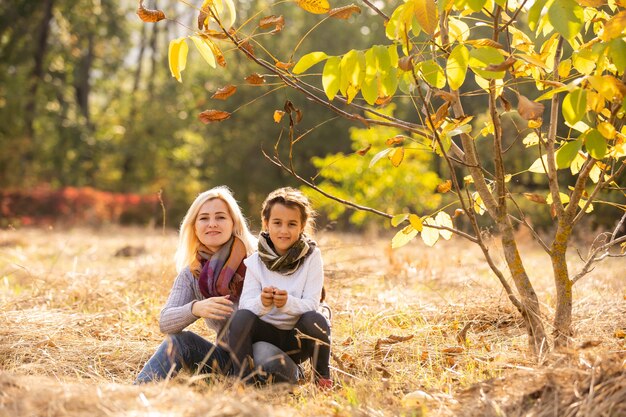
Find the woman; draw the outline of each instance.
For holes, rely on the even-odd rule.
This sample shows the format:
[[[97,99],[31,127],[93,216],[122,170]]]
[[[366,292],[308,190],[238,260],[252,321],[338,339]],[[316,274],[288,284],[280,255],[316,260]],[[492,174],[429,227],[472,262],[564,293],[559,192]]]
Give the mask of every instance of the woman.
[[[244,259],[256,249],[256,240],[251,233],[236,201],[227,187],[219,186],[200,194],[190,206],[181,224],[177,251],[175,257],[178,275],[174,283],[167,301],[160,314],[160,330],[168,335],[140,372],[135,383],[143,383],[172,377],[184,368],[200,373],[210,373],[217,372],[226,374],[231,371],[230,356],[220,344],[226,336],[225,329],[231,315],[236,309],[243,285],[245,270]],[[295,366],[282,358],[284,354],[274,346],[267,344],[256,346],[255,351],[262,363],[270,361],[279,378],[284,374],[286,379],[291,380]],[[209,327],[217,332],[217,343],[215,344],[192,332],[183,330],[201,317]],[[276,363],[286,365],[277,367]]]

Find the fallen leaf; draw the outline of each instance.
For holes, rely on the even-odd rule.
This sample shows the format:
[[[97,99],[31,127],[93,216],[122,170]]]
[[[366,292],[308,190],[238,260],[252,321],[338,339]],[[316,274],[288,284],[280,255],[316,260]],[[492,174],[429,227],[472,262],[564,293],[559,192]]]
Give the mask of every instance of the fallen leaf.
[[[361,8],[354,4],[351,4],[346,6],[331,9],[328,13],[330,17],[341,19],[346,19],[350,18],[354,14],[361,14]]]
[[[260,85],[265,83],[265,79],[263,76],[256,73],[253,73],[245,77],[245,81],[249,84],[254,85]]]
[[[622,329],[617,329],[614,334],[616,338],[618,338],[622,339],[626,338],[626,330]]]
[[[166,17],[163,11],[158,9],[156,10],[152,9],[148,9],[143,6],[143,0],[140,0],[138,8],[136,13],[140,19],[144,22],[151,23],[155,23],[166,18]]]
[[[376,367],[375,365],[375,370],[381,372],[383,378],[389,378],[391,377],[391,373],[382,365],[377,365]]]
[[[230,113],[224,111],[216,110],[205,110],[198,115],[199,120],[205,124],[213,122],[220,122],[229,118],[230,117]]]
[[[218,89],[212,96],[211,98],[222,100],[226,99],[232,95],[237,91],[237,87],[233,85],[228,85]]]

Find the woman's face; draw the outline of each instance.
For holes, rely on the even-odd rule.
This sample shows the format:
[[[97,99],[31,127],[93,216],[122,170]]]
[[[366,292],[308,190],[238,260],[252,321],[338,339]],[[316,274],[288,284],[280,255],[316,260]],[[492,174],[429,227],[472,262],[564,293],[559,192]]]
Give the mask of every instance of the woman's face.
[[[230,239],[233,233],[234,222],[228,208],[227,204],[222,200],[217,197],[206,202],[201,206],[195,222],[195,232],[200,242],[213,252],[215,252]]]
[[[279,255],[284,255],[287,251],[299,238],[304,229],[301,219],[301,214],[299,208],[288,207],[279,203],[275,203],[271,208],[269,218],[266,225],[269,236],[276,250]]]

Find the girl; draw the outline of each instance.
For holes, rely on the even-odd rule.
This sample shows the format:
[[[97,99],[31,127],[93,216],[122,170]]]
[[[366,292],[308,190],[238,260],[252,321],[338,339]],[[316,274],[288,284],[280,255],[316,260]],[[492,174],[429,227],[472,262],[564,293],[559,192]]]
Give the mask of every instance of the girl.
[[[256,240],[251,233],[236,201],[227,187],[219,186],[200,194],[189,208],[181,224],[177,251],[175,257],[178,274],[160,318],[160,330],[169,335],[145,365],[134,383],[142,383],[162,379],[177,374],[183,367],[205,373],[218,371],[227,372],[230,368],[230,357],[225,349],[190,331],[182,331],[199,318],[204,319],[208,327],[217,331],[218,341],[222,338],[227,320],[236,308],[241,292],[245,270],[244,260],[255,248]],[[268,357],[274,357],[282,352],[268,344],[261,351]]]
[[[287,187],[272,191],[263,203],[262,212],[263,231],[259,236],[258,251],[245,261],[247,268],[239,309],[233,317],[230,328],[229,345],[237,371],[244,377],[249,375],[254,366],[252,359],[253,343],[260,341],[270,342],[286,353],[298,364],[311,358],[318,386],[325,388],[333,387],[329,372],[330,346],[330,327],[324,316],[318,312],[324,279],[321,253],[314,242],[303,232],[311,227],[313,213],[308,200],[299,190]]]

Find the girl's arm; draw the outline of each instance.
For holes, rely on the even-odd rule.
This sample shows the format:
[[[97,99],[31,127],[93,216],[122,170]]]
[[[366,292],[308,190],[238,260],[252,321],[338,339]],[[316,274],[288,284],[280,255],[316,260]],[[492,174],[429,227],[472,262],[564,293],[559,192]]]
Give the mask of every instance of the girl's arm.
[[[196,298],[194,294],[193,287],[195,279],[187,267],[180,272],[175,281],[169,295],[167,302],[161,311],[159,323],[161,332],[167,334],[179,333],[199,318],[192,314],[192,306]]]
[[[274,306],[272,305],[267,307],[262,304],[261,295],[263,287],[257,270],[256,265],[250,265],[254,262],[250,259],[250,263],[246,262],[247,267],[241,296],[239,302],[239,309],[246,309],[251,311],[260,317],[268,313]]]
[[[283,313],[295,316],[299,316],[309,311],[314,311],[318,309],[324,280],[323,263],[320,250],[316,249],[313,253],[309,262],[306,266],[305,277],[305,281],[302,298],[289,294],[285,305],[277,310]]]

